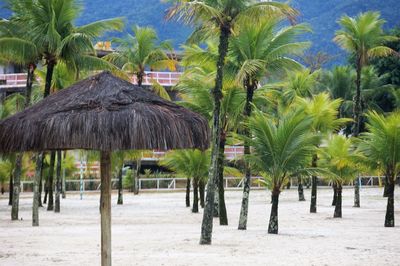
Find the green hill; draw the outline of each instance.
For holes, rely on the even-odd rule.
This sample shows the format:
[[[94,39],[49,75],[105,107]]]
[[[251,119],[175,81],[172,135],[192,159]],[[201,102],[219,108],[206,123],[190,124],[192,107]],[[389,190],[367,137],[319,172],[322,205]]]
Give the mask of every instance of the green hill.
[[[343,60],[342,51],[331,41],[338,26],[336,22],[344,13],[352,16],[368,10],[377,10],[381,12],[383,17],[388,21],[386,27],[389,28],[399,25],[400,4],[399,0],[324,0],[292,0],[292,5],[300,10],[302,14],[298,21],[309,23],[312,26],[314,33],[305,37],[313,42],[313,51],[324,51],[332,55],[339,55],[338,62]],[[191,30],[177,23],[168,22],[164,21],[165,11],[168,7],[168,4],[163,3],[159,0],[118,0],[114,1],[108,0],[83,0],[84,9],[83,14],[77,22],[79,24],[87,23],[96,20],[114,17],[125,17],[128,24],[151,25],[156,28],[161,39],[172,39],[177,49],[185,40]],[[0,8],[0,16],[6,17],[10,14],[5,10]],[[112,36],[106,36],[107,39]]]

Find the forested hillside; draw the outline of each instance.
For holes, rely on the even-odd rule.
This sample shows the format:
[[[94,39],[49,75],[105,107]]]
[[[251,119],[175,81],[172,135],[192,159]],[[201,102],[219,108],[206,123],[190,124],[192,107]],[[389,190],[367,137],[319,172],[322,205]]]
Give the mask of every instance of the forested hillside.
[[[313,51],[323,51],[333,55],[338,55],[341,62],[340,49],[331,41],[338,26],[336,22],[341,15],[345,14],[353,16],[361,12],[368,10],[377,10],[382,13],[382,17],[388,21],[386,28],[390,28],[400,24],[399,16],[400,12],[400,1],[396,0],[322,0],[293,0],[292,5],[299,9],[302,14],[298,21],[307,22],[312,26],[314,33],[306,37],[313,41]],[[190,32],[190,29],[177,23],[164,21],[165,10],[168,8],[168,4],[164,3],[160,0],[118,0],[114,1],[106,0],[83,0],[84,8],[84,15],[76,22],[79,24],[88,23],[95,20],[114,17],[125,17],[129,25],[135,23],[141,25],[151,25],[156,28],[161,39],[171,39],[177,49],[183,43]],[[7,17],[9,14],[3,7],[0,11],[0,16]]]

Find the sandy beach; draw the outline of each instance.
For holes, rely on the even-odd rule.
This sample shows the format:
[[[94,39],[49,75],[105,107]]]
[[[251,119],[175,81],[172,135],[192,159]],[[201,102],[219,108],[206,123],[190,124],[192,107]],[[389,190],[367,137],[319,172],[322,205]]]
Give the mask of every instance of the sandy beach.
[[[305,190],[307,202],[298,202],[296,189],[286,190],[281,195],[279,207],[279,235],[268,235],[267,228],[270,208],[269,193],[263,190],[251,191],[248,227],[247,231],[238,231],[237,227],[242,191],[230,191],[226,192],[229,226],[220,227],[216,219],[214,223],[213,242],[212,246],[202,246],[198,244],[203,210],[198,214],[193,214],[184,205],[184,193],[142,193],[138,197],[126,192],[124,196],[124,205],[117,205],[116,193],[112,197],[112,257],[113,265],[237,265],[400,265],[400,226],[393,228],[383,228],[386,200],[382,196],[382,189],[374,188],[363,188],[361,192],[361,208],[352,208],[353,189],[344,189],[343,212],[343,219],[334,219],[331,203],[332,189],[319,189],[318,194],[318,214],[309,214],[309,204],[310,190]],[[68,194],[66,199],[61,201],[61,213],[57,214],[40,209],[40,228],[31,228],[31,211],[32,193],[23,193],[20,202],[20,221],[11,222],[7,194],[0,197],[0,265],[100,265],[100,236],[99,193],[86,194],[81,201],[78,194]],[[395,192],[396,223],[400,225],[400,195]]]

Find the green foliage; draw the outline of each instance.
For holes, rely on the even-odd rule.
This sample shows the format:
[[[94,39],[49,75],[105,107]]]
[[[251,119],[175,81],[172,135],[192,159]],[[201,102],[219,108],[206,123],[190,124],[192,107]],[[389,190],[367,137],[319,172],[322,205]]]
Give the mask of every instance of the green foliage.
[[[319,160],[320,167],[325,168],[332,174],[323,176],[324,178],[333,182],[341,186],[345,184],[349,183],[355,179],[362,163],[364,160],[363,156],[358,152],[356,151],[351,139],[344,136],[338,135],[332,135],[328,141],[326,147],[320,149],[320,162]]]
[[[112,41],[117,45],[116,51],[104,57],[104,59],[114,64],[121,69],[129,73],[134,73],[139,79],[143,78],[145,69],[152,69],[157,70],[168,69],[174,72],[176,61],[169,58],[164,50],[171,51],[172,47],[168,41],[165,41],[158,44],[159,40],[156,31],[150,27],[140,27],[135,24],[132,28],[133,35],[129,33],[125,38],[116,38]]]
[[[360,151],[364,153],[368,160],[375,164],[380,165],[380,168],[384,170],[388,178],[394,178],[400,174],[400,112],[398,111],[394,112],[386,117],[373,111],[367,114],[368,121],[367,126],[368,132],[362,134],[362,140],[359,146]]]
[[[237,80],[240,84],[249,83],[257,83],[265,77],[277,77],[286,75],[286,71],[302,69],[302,66],[292,58],[297,55],[301,55],[307,47],[311,44],[307,42],[298,42],[297,39],[301,34],[311,31],[306,24],[298,24],[293,26],[281,27],[283,18],[276,18],[264,19],[260,24],[255,27],[252,21],[247,22],[240,26],[240,33],[232,38],[229,56],[228,71],[233,72]]]
[[[271,189],[281,189],[288,179],[291,174],[308,171],[307,167],[310,163],[310,159],[316,150],[315,146],[319,143],[320,139],[310,128],[313,122],[312,118],[305,115],[303,110],[292,107],[292,111],[283,115],[276,121],[272,120],[262,113],[258,112],[250,119],[249,127],[254,137],[248,140],[254,149],[254,154],[250,155],[248,159],[252,162],[256,169],[263,173],[267,183],[271,184]]]
[[[324,134],[339,130],[345,123],[351,120],[343,118],[338,118],[338,111],[342,101],[338,99],[331,100],[327,93],[321,93],[317,95],[310,99],[302,98],[298,98],[298,104],[304,108],[305,113],[310,117],[312,121],[311,125],[312,129],[315,133],[319,133]]]
[[[397,38],[389,35],[384,35],[383,26],[386,20],[380,19],[380,12],[368,12],[360,14],[355,18],[344,16],[339,20],[339,24],[341,25],[342,29],[336,32],[335,42],[345,50],[356,55],[357,66],[358,65],[362,66],[368,63],[369,59],[376,57],[385,57],[394,53],[394,50],[384,45],[388,41],[392,41],[397,40]]]
[[[208,175],[210,160],[210,151],[202,151],[195,149],[197,150],[178,150],[167,153],[165,157],[160,164],[170,169],[180,175],[187,178],[193,178],[198,180],[198,181],[207,179]]]

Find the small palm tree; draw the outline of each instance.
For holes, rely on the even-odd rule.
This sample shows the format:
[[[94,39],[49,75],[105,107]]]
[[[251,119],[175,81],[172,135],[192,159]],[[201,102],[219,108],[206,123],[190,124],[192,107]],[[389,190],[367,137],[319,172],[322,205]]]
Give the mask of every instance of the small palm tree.
[[[357,152],[355,150],[353,146],[352,140],[340,135],[333,135],[329,140],[326,147],[321,150],[321,167],[326,168],[333,175],[326,175],[325,178],[335,184],[336,201],[335,203],[334,218],[342,218],[342,189],[343,185],[354,180],[359,168],[359,164],[363,161],[361,155]]]
[[[142,86],[143,80],[145,76],[145,69],[152,69],[156,70],[161,69],[168,69],[175,72],[176,61],[168,57],[165,51],[172,51],[172,47],[169,41],[165,41],[158,44],[158,37],[156,31],[150,27],[140,27],[135,24],[132,28],[133,35],[129,34],[124,39],[118,38],[114,39],[114,43],[118,45],[115,52],[105,56],[104,59],[114,64],[124,71],[136,74],[138,86]]]
[[[275,121],[258,112],[250,120],[249,127],[253,135],[253,139],[248,139],[254,149],[254,153],[249,158],[257,169],[261,172],[263,172],[266,179],[266,183],[269,183],[272,195],[272,204],[268,232],[274,234],[278,234],[278,208],[279,196],[283,187],[287,182],[291,174],[300,173],[306,171],[310,158],[315,152],[316,146],[319,142],[319,138],[314,132],[310,130],[313,122],[312,118],[305,115],[303,110],[297,110],[292,108],[292,111],[280,117]]]
[[[212,162],[209,173],[209,180],[207,190],[207,198],[205,210],[203,218],[200,244],[211,244],[215,181],[218,177],[221,168],[219,164],[222,162],[218,159],[220,152],[219,148],[221,132],[220,117],[223,81],[225,60],[228,52],[229,42],[231,36],[234,31],[243,20],[250,20],[256,23],[262,18],[279,14],[285,15],[292,19],[297,15],[297,11],[285,4],[273,1],[260,2],[253,0],[228,0],[224,1],[206,0],[170,0],[173,4],[168,13],[167,19],[175,18],[198,27],[192,36],[192,39],[199,37],[204,40],[216,33],[219,39],[218,49],[217,70],[214,89],[212,90],[213,102],[213,113],[211,155]]]
[[[360,118],[362,114],[361,93],[361,76],[363,67],[368,64],[369,60],[374,57],[383,57],[391,55],[396,52],[384,44],[388,41],[396,40],[396,37],[384,35],[382,27],[385,22],[380,16],[380,12],[365,12],[367,13],[362,13],[355,18],[345,16],[340,19],[338,23],[341,25],[342,29],[336,32],[336,36],[334,39],[343,49],[355,55],[356,77],[356,92],[354,100],[354,107],[353,116],[354,122],[352,132],[353,136],[357,137],[360,132]]]
[[[307,114],[312,118],[312,122],[311,126],[312,130],[315,134],[329,134],[333,131],[337,131],[347,122],[349,122],[349,119],[343,118],[338,118],[339,108],[341,104],[341,99],[330,100],[329,94],[325,93],[321,93],[310,99],[302,98],[298,98],[298,104],[302,106]],[[310,213],[317,213],[317,187],[318,179],[316,175],[312,175],[312,180],[311,199],[310,206]],[[317,167],[318,155],[315,153],[312,160],[312,167]],[[320,143],[316,144],[320,146]]]
[[[188,185],[186,191],[186,205],[188,202],[190,191],[190,179],[194,180],[193,181],[193,203],[192,212],[197,214],[198,210],[198,201],[199,203],[198,192],[199,186],[201,182],[205,182],[207,179],[210,160],[209,159],[209,155],[210,155],[208,151],[192,150],[177,150],[166,154],[165,158],[160,163],[178,174],[180,174],[186,177],[188,181]]]
[[[400,172],[400,112],[396,111],[386,117],[373,111],[367,114],[368,122],[366,126],[368,131],[362,135],[362,141],[359,146],[360,149],[369,160],[379,164],[384,171],[385,174],[388,181],[387,192],[388,198],[385,221],[385,227],[394,227],[395,223],[394,214],[394,197],[395,181]]]
[[[227,68],[234,73],[238,82],[242,85],[246,92],[246,100],[244,112],[244,116],[245,122],[251,116],[254,93],[262,80],[266,77],[283,75],[286,71],[299,70],[302,68],[301,64],[289,57],[302,54],[309,45],[307,42],[297,42],[296,39],[300,34],[307,32],[310,28],[303,24],[292,26],[277,30],[283,19],[282,17],[276,17],[263,20],[256,28],[253,22],[246,22],[242,24],[240,33],[232,38],[230,50],[228,54],[230,62]],[[245,168],[245,180],[243,188],[243,194],[241,211],[239,221],[238,229],[245,230],[247,225],[247,218],[251,176],[251,168],[246,161]],[[250,146],[246,141],[244,144],[244,152],[245,156],[250,154]],[[244,126],[244,134],[250,138],[250,131]]]

